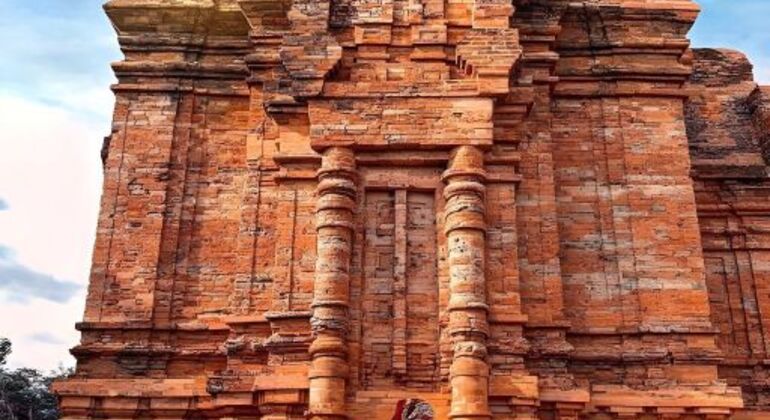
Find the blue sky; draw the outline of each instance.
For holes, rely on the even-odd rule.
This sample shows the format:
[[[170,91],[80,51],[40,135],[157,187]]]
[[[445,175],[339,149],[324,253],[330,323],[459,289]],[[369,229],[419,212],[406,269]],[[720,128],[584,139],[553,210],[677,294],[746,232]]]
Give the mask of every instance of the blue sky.
[[[0,39],[4,40],[0,53],[0,336],[8,336],[15,343],[10,365],[50,369],[60,364],[73,364],[67,350],[79,340],[74,325],[82,316],[101,185],[101,166],[99,155],[102,139],[109,131],[113,99],[109,86],[114,80],[108,64],[121,58],[114,34],[101,9],[102,0],[0,0]],[[704,10],[691,35],[695,46],[719,46],[739,49],[747,53],[757,66],[755,71],[760,81],[770,84],[770,33],[765,22],[770,14],[770,0],[700,0]]]
[[[755,76],[761,84],[770,84],[770,32],[768,28],[768,18],[770,11],[770,0],[696,0],[703,10],[690,34],[694,47],[725,47],[740,50],[747,54],[755,67]]]
[[[109,64],[121,57],[112,28],[102,12],[100,0],[0,0],[0,36],[4,40],[0,52],[0,336],[10,337],[15,345],[10,365],[52,369],[60,363],[73,364],[67,350],[79,340],[73,326],[82,316],[102,178],[99,152],[103,136],[109,133],[113,99],[109,86],[114,81]]]

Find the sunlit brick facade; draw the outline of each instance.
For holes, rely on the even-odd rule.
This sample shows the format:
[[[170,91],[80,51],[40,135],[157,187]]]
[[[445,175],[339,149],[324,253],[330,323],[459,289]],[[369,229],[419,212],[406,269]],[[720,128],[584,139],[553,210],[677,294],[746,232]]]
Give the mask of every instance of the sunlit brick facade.
[[[770,151],[770,91],[753,83],[750,64],[738,52],[690,49],[687,33],[699,13],[695,2],[681,0],[111,0],[105,8],[116,29],[126,59],[113,65],[117,77],[114,121],[105,156],[105,181],[81,344],[72,350],[78,361],[76,375],[55,385],[65,419],[417,419],[396,413],[414,399],[437,419],[770,419],[770,183],[765,159]]]

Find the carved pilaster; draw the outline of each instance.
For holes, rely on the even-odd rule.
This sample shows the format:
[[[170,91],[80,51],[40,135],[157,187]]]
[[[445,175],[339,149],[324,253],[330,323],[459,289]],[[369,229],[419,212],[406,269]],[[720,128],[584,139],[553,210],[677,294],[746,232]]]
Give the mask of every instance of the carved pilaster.
[[[452,398],[450,417],[454,419],[470,419],[491,418],[488,405],[489,379],[489,367],[487,362],[488,306],[486,301],[485,262],[485,176],[483,152],[474,146],[460,146],[454,150],[448,170],[444,173],[443,178],[447,185],[444,191],[446,202],[445,216],[450,282],[449,314],[449,330],[455,348],[450,371]]]
[[[317,226],[317,257],[314,288],[313,315],[311,323],[315,339],[310,349],[312,360],[310,375],[310,396],[309,407],[311,419],[347,419],[345,407],[345,387],[349,369],[346,337],[348,328],[349,286],[349,274],[356,202],[356,183],[355,156],[351,149],[334,147],[325,151],[322,166],[318,173],[318,204],[316,216]]]

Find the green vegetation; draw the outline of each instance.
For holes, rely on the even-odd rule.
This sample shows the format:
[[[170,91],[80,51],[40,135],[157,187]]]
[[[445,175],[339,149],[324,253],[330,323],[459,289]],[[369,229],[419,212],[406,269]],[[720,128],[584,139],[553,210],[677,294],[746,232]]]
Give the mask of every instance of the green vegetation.
[[[50,391],[50,385],[56,379],[71,374],[71,369],[60,368],[56,371],[44,373],[34,369],[22,368],[10,370],[6,367],[7,359],[13,347],[8,339],[0,338],[0,419],[15,420],[54,420],[59,418],[56,397]]]

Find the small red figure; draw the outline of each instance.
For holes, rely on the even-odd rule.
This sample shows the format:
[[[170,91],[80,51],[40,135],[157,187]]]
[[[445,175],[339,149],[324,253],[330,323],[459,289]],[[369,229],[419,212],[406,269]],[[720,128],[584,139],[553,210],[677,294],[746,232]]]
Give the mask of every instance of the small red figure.
[[[434,420],[434,413],[432,407],[427,403],[421,400],[415,399],[409,399],[407,400],[400,400],[397,404],[395,413],[391,420]]]

